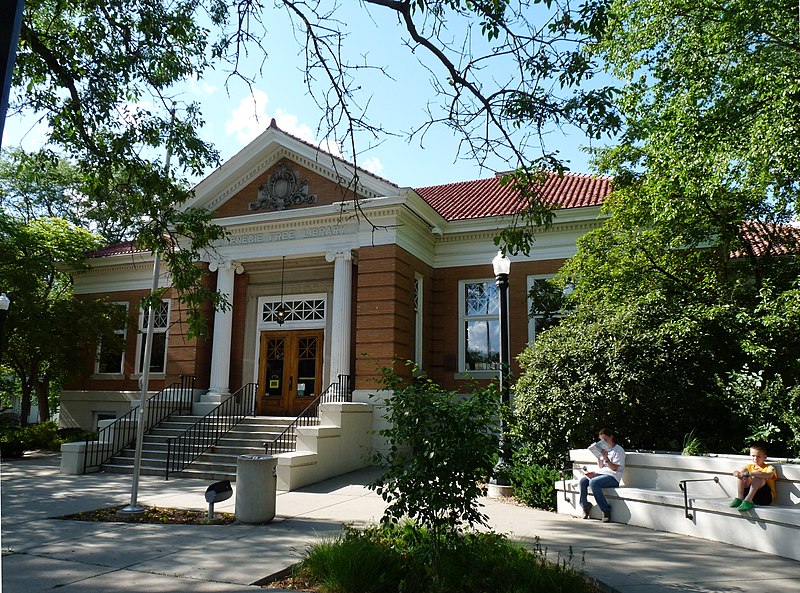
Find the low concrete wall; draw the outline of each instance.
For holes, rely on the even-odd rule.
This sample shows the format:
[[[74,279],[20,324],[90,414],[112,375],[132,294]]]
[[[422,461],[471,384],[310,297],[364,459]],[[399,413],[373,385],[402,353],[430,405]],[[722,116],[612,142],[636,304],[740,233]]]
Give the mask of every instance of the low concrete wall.
[[[320,407],[320,425],[316,426],[298,428],[297,448],[295,452],[278,454],[278,491],[289,491],[362,468],[371,464],[369,457],[372,449],[371,434],[373,419],[373,405],[364,403],[322,403]]]
[[[773,504],[743,513],[729,506],[737,491],[737,479],[731,473],[751,461],[749,457],[729,455],[685,456],[670,454],[629,452],[626,456],[626,466],[620,488],[603,489],[612,508],[612,521],[727,543],[800,561],[800,460],[771,460],[779,475],[776,485],[777,497]],[[558,512],[578,516],[583,514],[579,505],[578,480],[583,474],[582,466],[590,470],[597,465],[595,459],[587,450],[573,450],[569,458],[573,461],[573,479],[556,482]],[[681,480],[703,480],[686,483],[686,498],[680,487]],[[600,516],[595,506],[593,515]]]
[[[121,421],[109,420],[100,421],[98,428],[102,430],[114,423],[115,428],[105,432],[103,441],[77,442],[61,444],[61,458],[60,473],[72,475],[99,472],[99,465],[88,465],[84,468],[86,452],[91,445],[95,452],[94,457],[102,458],[120,448],[127,440],[131,434],[135,434],[137,424],[136,420]]]
[[[68,390],[62,392],[60,402],[59,428],[73,428],[77,427],[87,431],[97,431],[96,418],[97,413],[112,414],[116,417],[120,417],[127,413],[139,403],[141,395],[139,391],[104,391]]]

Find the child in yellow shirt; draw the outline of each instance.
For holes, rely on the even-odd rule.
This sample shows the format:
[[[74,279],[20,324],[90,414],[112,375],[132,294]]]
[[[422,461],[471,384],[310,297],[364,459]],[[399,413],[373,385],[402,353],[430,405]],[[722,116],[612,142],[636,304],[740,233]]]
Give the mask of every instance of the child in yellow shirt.
[[[754,505],[769,505],[776,498],[775,483],[777,476],[775,467],[766,463],[767,455],[765,446],[756,444],[749,449],[752,462],[747,464],[742,468],[734,471],[733,475],[739,479],[738,486],[738,496],[731,501],[730,506],[742,512],[752,509]]]

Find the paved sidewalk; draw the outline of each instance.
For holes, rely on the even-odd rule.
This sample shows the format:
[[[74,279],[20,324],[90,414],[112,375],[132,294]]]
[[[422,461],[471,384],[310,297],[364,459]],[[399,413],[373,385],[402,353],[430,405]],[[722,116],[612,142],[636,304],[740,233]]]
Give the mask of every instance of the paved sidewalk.
[[[2,548],[2,593],[37,593],[57,589],[59,593],[140,593],[224,593],[262,590],[255,584],[295,563],[310,542],[338,532],[342,524],[376,522],[385,507],[381,499],[363,486],[376,475],[374,470],[363,470],[294,492],[277,494],[277,518],[267,526],[161,525],[59,521],[50,517],[126,503],[130,500],[131,476],[109,474],[60,476],[58,454],[47,454],[1,462],[0,541]],[[800,562],[716,543],[623,525],[582,520],[492,500],[484,501],[493,529],[532,546],[537,542],[553,558],[571,558],[610,592],[627,593],[705,592],[712,593],[800,593]],[[141,504],[206,510],[204,493],[209,481],[178,479],[167,481],[143,475],[138,497]],[[216,511],[234,512],[235,497],[216,505]]]

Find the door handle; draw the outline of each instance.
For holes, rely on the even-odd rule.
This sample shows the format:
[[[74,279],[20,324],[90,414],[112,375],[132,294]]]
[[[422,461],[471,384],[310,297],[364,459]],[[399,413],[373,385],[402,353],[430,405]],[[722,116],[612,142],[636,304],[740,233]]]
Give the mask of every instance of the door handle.
[[[293,388],[293,376],[290,376],[289,383],[289,391],[291,392]]]

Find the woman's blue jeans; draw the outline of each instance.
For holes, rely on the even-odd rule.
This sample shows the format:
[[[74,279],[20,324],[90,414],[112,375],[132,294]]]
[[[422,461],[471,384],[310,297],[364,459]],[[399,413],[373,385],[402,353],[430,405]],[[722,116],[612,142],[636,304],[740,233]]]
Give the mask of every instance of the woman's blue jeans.
[[[602,474],[590,479],[585,476],[581,478],[579,483],[580,491],[580,502],[581,508],[585,508],[588,504],[588,488],[591,487],[594,496],[597,504],[601,511],[606,512],[610,511],[610,507],[602,491],[602,488],[614,488],[619,486],[619,482],[614,476],[606,474]]]

